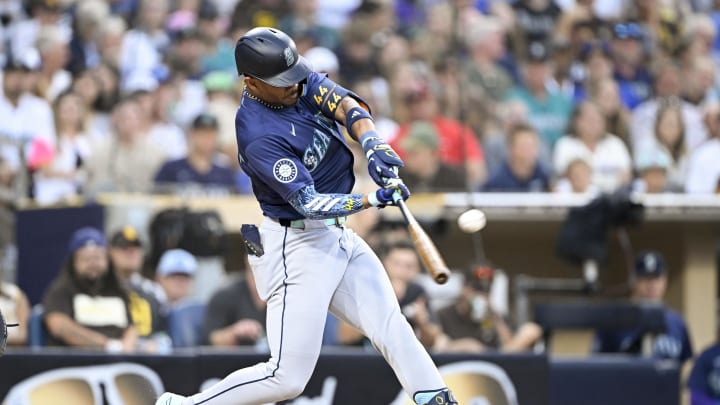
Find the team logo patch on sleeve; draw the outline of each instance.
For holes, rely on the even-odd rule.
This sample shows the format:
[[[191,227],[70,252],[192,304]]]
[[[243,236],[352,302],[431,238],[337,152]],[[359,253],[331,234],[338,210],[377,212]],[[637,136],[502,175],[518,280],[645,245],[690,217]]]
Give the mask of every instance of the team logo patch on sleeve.
[[[288,183],[293,181],[297,176],[297,168],[295,164],[292,160],[285,158],[277,160],[273,166],[273,170],[274,176],[277,180],[283,183]]]

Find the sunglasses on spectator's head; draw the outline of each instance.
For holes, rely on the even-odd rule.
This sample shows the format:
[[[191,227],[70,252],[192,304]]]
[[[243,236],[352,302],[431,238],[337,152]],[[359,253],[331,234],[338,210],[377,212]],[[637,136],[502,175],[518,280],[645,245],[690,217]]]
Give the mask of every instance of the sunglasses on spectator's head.
[[[1,405],[40,405],[58,403],[58,399],[62,399],[62,403],[77,405],[95,405],[99,404],[116,405],[141,405],[152,404],[164,390],[162,382],[156,373],[147,367],[138,364],[128,363],[119,363],[96,366],[63,368],[41,373],[26,379],[13,387]]]
[[[643,34],[642,28],[638,24],[634,23],[619,23],[614,26],[613,31],[615,38],[620,39],[638,39],[642,38]]]

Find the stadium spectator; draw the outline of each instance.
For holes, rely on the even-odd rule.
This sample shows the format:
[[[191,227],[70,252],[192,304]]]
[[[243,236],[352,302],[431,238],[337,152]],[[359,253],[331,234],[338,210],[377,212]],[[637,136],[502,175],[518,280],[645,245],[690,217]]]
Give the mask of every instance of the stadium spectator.
[[[647,66],[647,54],[643,42],[644,38],[644,32],[641,26],[633,22],[618,22],[613,27],[612,34],[611,50],[614,67],[613,77],[618,83],[623,104],[629,109],[633,109],[652,96],[652,78]]]
[[[265,335],[266,309],[266,303],[260,299],[255,286],[254,277],[251,270],[247,269],[242,277],[214,293],[207,305],[203,328],[202,343],[214,346],[221,346],[256,345]]]
[[[681,106],[677,103],[671,102],[660,103],[657,111],[655,124],[653,130],[655,136],[645,138],[636,145],[635,161],[637,166],[647,166],[650,161],[655,161],[656,166],[663,161],[667,161],[667,165],[661,164],[667,171],[667,190],[672,191],[683,191],[687,173],[687,147],[685,137],[685,128]]]
[[[163,253],[159,261],[156,272],[156,281],[162,287],[167,299],[167,305],[172,307],[189,298],[198,264],[194,256],[185,250],[179,249],[170,249]]]
[[[583,43],[580,45],[578,58],[575,69],[582,73],[578,79],[578,83],[575,88],[574,101],[581,101],[589,97],[589,93],[591,88],[597,89],[600,82],[606,79],[612,80],[618,87],[618,95],[622,98],[622,89],[613,76],[613,66],[612,55],[609,44],[604,41],[591,40]]]
[[[73,22],[73,36],[70,43],[71,54],[67,69],[74,75],[81,73],[84,69],[93,69],[101,63],[100,51],[98,42],[100,29],[110,14],[110,9],[106,2],[99,0],[86,0],[79,2],[75,11]]]
[[[214,71],[203,76],[202,82],[208,98],[208,102],[206,112],[218,118],[218,136],[219,150],[225,157],[229,165],[235,170],[239,170],[239,161],[237,158],[237,146],[235,130],[235,114],[237,110],[238,98],[238,91],[235,80],[234,73],[229,73],[221,71]],[[248,183],[242,189],[243,192],[250,192]]]
[[[34,177],[34,198],[40,204],[51,204],[80,195],[84,176],[83,168],[92,151],[92,140],[87,128],[87,107],[83,98],[75,93],[67,92],[59,95],[53,104],[55,126],[57,134],[57,140],[53,156],[37,168]]]
[[[720,101],[720,97],[718,93],[716,67],[712,59],[708,56],[703,55],[692,59],[683,69],[682,75],[683,79],[682,99],[686,102],[702,110],[711,104],[714,104]]]
[[[468,82],[462,84],[468,86],[465,91],[472,93],[470,97],[475,100],[485,103],[491,102],[498,103],[502,102],[513,85],[512,78],[499,62],[505,55],[504,31],[502,23],[498,17],[489,17],[480,17],[471,25],[465,36],[466,44],[469,50],[469,56],[465,68]],[[490,113],[494,113],[495,108],[484,107],[489,109]]]
[[[71,31],[69,27],[62,18],[64,6],[61,1],[49,0],[31,0],[23,3],[27,6],[30,18],[16,21],[13,25],[13,29],[9,30],[9,36],[7,44],[7,54],[15,58],[20,57],[24,55],[35,46],[39,33],[44,29],[48,27],[55,27],[59,29],[59,34],[65,38],[69,38]]]
[[[168,0],[140,0],[134,26],[124,34],[122,41],[122,49],[118,66],[124,78],[134,75],[147,77],[152,75],[154,70],[160,65],[162,58],[162,52],[169,46],[170,40],[168,33],[164,30],[163,23],[167,16],[170,4]]]
[[[633,190],[638,192],[649,193],[662,193],[672,191],[678,191],[670,189],[669,172],[671,168],[671,158],[667,152],[661,149],[655,148],[653,149],[647,149],[640,152],[636,155],[635,162],[638,177],[633,184]]]
[[[508,96],[509,100],[520,100],[526,105],[528,121],[532,123],[540,135],[541,143],[540,161],[544,164],[550,165],[551,154],[558,139],[562,136],[572,109],[571,99],[559,91],[550,91],[547,85],[548,81],[552,74],[552,68],[549,63],[549,51],[546,46],[539,43],[532,43],[528,49],[525,62],[522,66],[523,85],[514,88]]]
[[[114,128],[114,134],[100,141],[93,149],[93,153],[87,163],[88,181],[85,193],[92,196],[100,192],[114,191],[119,192],[149,192],[152,188],[153,176],[164,159],[164,152],[152,144],[140,130],[139,125],[140,117],[139,104],[131,98],[125,98],[118,103],[112,112],[112,124]]]
[[[720,109],[715,107],[708,110],[705,120],[711,137],[691,152],[688,161],[688,170],[686,184],[686,192],[696,194],[703,194],[720,193],[720,159],[717,158],[720,156]]]
[[[662,304],[668,281],[666,264],[662,255],[654,251],[641,252],[636,258],[632,282],[632,300],[641,303]],[[674,311],[666,307],[664,311],[666,327],[665,332],[655,336],[652,355],[656,358],[671,359],[682,363],[694,356],[687,327],[682,317]],[[639,330],[627,330],[623,331],[599,331],[596,336],[595,348],[598,353],[618,353],[641,354],[643,336]]]
[[[513,36],[513,45],[517,59],[523,57],[523,51],[535,43],[545,46],[550,46],[553,34],[562,11],[553,0],[520,0],[513,3],[516,24]]]
[[[659,108],[662,104],[677,104],[682,110],[682,119],[684,126],[684,133],[687,151],[692,151],[707,138],[707,131],[703,125],[701,112],[699,108],[681,99],[681,78],[679,69],[671,64],[662,64],[658,69],[654,78],[654,97],[640,104],[632,113],[631,128],[631,137],[634,148],[652,138],[654,134],[654,126]]]
[[[606,132],[605,120],[598,106],[591,102],[585,101],[577,105],[571,119],[568,134],[558,141],[553,158],[555,173],[565,173],[570,162],[579,158],[590,162],[593,174],[592,183],[601,191],[611,192],[630,184],[631,176],[631,157],[623,142],[616,136]]]
[[[597,192],[598,190],[596,186],[592,184],[593,170],[587,159],[579,157],[573,160],[568,164],[566,169],[561,178],[558,179],[554,187],[554,191],[560,193],[574,193],[585,194],[583,193],[593,194]]]
[[[19,326],[8,328],[7,343],[10,346],[19,346],[26,345],[28,340],[28,327],[30,315],[30,307],[29,302],[26,296],[20,288],[14,284],[3,281],[0,276],[0,311],[6,323],[11,324],[15,323]]]
[[[19,151],[22,145],[27,145],[38,137],[50,145],[54,144],[56,136],[52,110],[46,101],[30,93],[28,83],[32,81],[31,77],[39,67],[39,61],[29,54],[25,59],[10,59],[4,68],[2,76],[2,94],[0,94],[0,137],[4,142],[0,143],[0,155],[12,171],[16,173],[21,169],[21,157]]]
[[[143,97],[149,100],[148,112],[150,113],[149,125],[150,125],[147,136],[150,141],[166,152],[167,159],[179,159],[187,156],[187,141],[185,132],[172,120],[171,111],[179,93],[173,82],[165,80],[166,81],[159,82],[153,92]]]
[[[204,111],[206,104],[206,96],[201,80],[203,74],[201,61],[204,54],[204,46],[203,39],[198,30],[193,26],[192,20],[184,23],[171,32],[172,42],[165,54],[165,60],[172,73],[171,79],[179,92],[179,96],[174,106],[173,113],[173,121],[182,127],[187,128],[195,117]]]
[[[200,114],[193,120],[188,139],[189,146],[188,157],[180,159],[168,161],[161,167],[155,176],[156,189],[161,191],[169,185],[177,192],[191,191],[194,187],[202,191],[214,193],[232,193],[237,192],[235,174],[229,167],[218,160],[217,148],[219,123],[215,116],[207,114]]]
[[[127,28],[126,22],[120,17],[111,15],[105,19],[97,34],[97,43],[101,60],[105,63],[110,65],[121,73],[123,79],[129,77],[123,74],[121,67],[123,52],[123,41]],[[125,83],[124,79],[121,83]]]
[[[163,306],[165,299],[164,291],[159,285],[141,275],[144,259],[145,250],[136,229],[130,225],[122,227],[112,234],[109,241],[109,251],[110,267],[120,283],[126,290],[128,294],[129,310],[134,325],[141,340],[141,345],[153,351],[153,336],[164,331],[165,327],[165,310]]]
[[[405,166],[400,169],[400,175],[408,187],[417,193],[426,192],[443,192],[462,191],[466,188],[464,172],[441,161],[439,149],[440,139],[434,126],[431,122],[423,121],[416,121],[411,124],[407,134],[402,141],[401,145],[406,154],[405,159]]]
[[[546,169],[539,164],[539,157],[540,141],[537,132],[530,126],[521,124],[512,128],[507,136],[508,148],[508,156],[498,171],[491,173],[487,182],[483,186],[481,190],[491,192],[543,192],[549,190],[550,176]]]
[[[297,0],[290,2],[291,12],[284,16],[279,22],[279,28],[293,38],[297,36],[302,37],[310,35],[314,40],[316,45],[330,49],[334,49],[338,46],[339,38],[337,29],[325,25],[330,23],[320,17],[320,13],[328,11],[319,9],[318,0]],[[337,82],[337,77],[330,77]],[[316,71],[321,71],[316,67]]]
[[[203,1],[199,4],[197,27],[204,41],[205,50],[201,63],[201,70],[203,73],[215,71],[221,71],[229,73],[234,73],[236,68],[234,61],[234,41],[225,35],[227,31],[226,22],[219,13],[218,8],[213,1]]]
[[[53,345],[104,348],[111,352],[134,351],[138,333],[132,324],[127,293],[121,286],[113,272],[109,270],[106,241],[101,232],[94,228],[87,227],[76,230],[70,238],[68,249],[68,256],[63,267],[44,295],[42,303],[45,311],[44,321],[49,332],[49,343]]]
[[[630,125],[631,115],[628,109],[622,103],[620,99],[619,86],[612,78],[608,77],[590,83],[589,96],[589,100],[597,104],[601,111],[605,119],[607,132],[611,134],[615,135],[621,139],[629,151],[633,151],[633,146],[630,137]]]
[[[48,26],[42,28],[39,32],[36,40],[35,45],[39,53],[41,61],[41,70],[36,90],[39,96],[51,102],[61,93],[68,89],[72,82],[72,77],[69,72],[65,69],[69,56],[69,36],[59,28],[55,26]]]
[[[438,100],[435,87],[437,82],[426,64],[415,62],[407,62],[398,66],[395,71],[392,85],[393,91],[399,92],[399,99],[404,109],[409,113],[407,122],[401,124],[396,135],[390,143],[400,156],[404,158],[406,154],[402,146],[402,141],[408,134],[412,121],[430,121],[434,125],[440,140],[439,147],[439,152],[443,162],[464,170],[470,184],[476,187],[484,181],[486,174],[483,153],[478,140],[472,130],[464,126],[458,121],[442,116],[439,112]]]
[[[438,318],[442,329],[450,339],[444,350],[452,351],[472,352],[493,351],[515,352],[528,350],[542,337],[542,332],[539,326],[533,323],[528,323],[520,326],[517,331],[513,332],[508,323],[494,308],[489,297],[491,293],[493,274],[493,269],[487,266],[471,266],[465,273],[465,282],[460,295],[453,304],[442,309],[438,313]]]

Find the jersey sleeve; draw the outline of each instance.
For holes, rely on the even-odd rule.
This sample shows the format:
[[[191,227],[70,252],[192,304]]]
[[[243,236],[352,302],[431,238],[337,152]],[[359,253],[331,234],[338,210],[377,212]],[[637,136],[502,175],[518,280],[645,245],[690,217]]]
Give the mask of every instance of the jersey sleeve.
[[[266,184],[287,202],[291,195],[306,186],[313,184],[313,180],[310,174],[294,153],[289,145],[268,136],[252,142],[245,151],[247,167],[254,172],[253,177],[257,178]]]
[[[323,113],[327,118],[335,119],[335,111],[344,97],[348,96],[354,99],[370,113],[370,105],[358,95],[351,91],[332,81],[324,74],[312,72],[304,85],[303,96],[312,108]]]

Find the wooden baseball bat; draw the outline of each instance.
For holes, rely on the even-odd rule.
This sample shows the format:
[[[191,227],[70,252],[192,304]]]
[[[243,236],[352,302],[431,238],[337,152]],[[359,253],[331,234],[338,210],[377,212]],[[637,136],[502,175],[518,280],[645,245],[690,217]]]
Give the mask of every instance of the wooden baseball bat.
[[[436,283],[441,284],[445,284],[450,276],[450,272],[444,260],[433,242],[414,217],[403,200],[399,199],[397,203],[405,219],[414,245],[420,257],[422,262]]]

